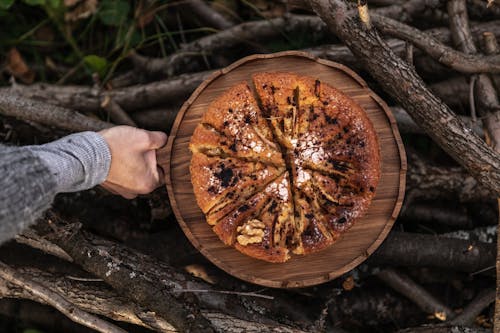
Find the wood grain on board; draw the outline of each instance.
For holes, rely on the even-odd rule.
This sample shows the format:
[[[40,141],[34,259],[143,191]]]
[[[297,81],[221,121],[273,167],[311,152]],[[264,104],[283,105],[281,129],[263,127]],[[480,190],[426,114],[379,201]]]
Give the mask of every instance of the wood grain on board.
[[[182,107],[175,121],[166,147],[159,151],[159,163],[165,171],[166,182],[171,204],[177,219],[186,235],[195,247],[213,263],[230,274],[247,281],[265,286],[286,288],[295,287],[303,287],[326,282],[352,269],[366,259],[382,242],[388,234],[401,207],[404,195],[406,168],[406,158],[402,142],[394,119],[387,105],[367,87],[366,83],[354,72],[342,65],[329,61],[318,59],[302,52],[287,51],[268,55],[254,55],[243,59],[222,70],[217,71],[202,83]],[[381,152],[381,178],[373,201],[366,215],[356,222],[350,230],[343,234],[340,240],[324,251],[306,256],[293,256],[288,262],[278,264],[261,261],[244,255],[233,248],[224,245],[211,229],[197,205],[190,179],[189,167],[191,156],[188,146],[192,134],[211,101],[235,84],[246,80],[252,87],[251,74],[258,72],[272,72],[274,71],[286,71],[314,77],[344,92],[362,106],[373,123],[378,136]]]

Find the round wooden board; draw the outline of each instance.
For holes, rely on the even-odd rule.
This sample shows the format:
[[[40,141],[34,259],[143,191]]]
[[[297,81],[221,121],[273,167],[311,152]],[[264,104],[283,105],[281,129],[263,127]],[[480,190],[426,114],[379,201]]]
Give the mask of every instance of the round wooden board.
[[[400,210],[404,194],[406,167],[406,158],[402,142],[394,119],[387,105],[367,87],[366,83],[355,73],[341,64],[315,58],[303,52],[288,51],[269,55],[253,55],[240,60],[228,67],[216,72],[203,82],[182,107],[175,121],[166,147],[159,151],[159,162],[165,171],[167,188],[172,208],[184,232],[194,246],[213,263],[231,275],[247,281],[265,286],[286,288],[310,286],[328,281],[354,268],[366,259],[384,240]],[[189,167],[191,156],[188,146],[192,134],[211,101],[235,84],[247,80],[252,87],[251,74],[258,72],[272,72],[285,71],[311,76],[342,90],[364,108],[375,127],[381,148],[382,173],[375,197],[366,215],[362,218],[334,244],[324,251],[306,256],[293,256],[288,262],[279,264],[257,260],[242,254],[233,248],[224,245],[210,228],[196,202],[190,178]]]

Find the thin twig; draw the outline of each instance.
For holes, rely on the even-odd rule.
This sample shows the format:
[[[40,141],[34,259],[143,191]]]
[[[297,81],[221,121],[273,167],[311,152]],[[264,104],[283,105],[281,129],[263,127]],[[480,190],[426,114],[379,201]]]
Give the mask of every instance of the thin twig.
[[[441,63],[457,71],[464,73],[500,73],[500,59],[494,56],[487,57],[471,54],[466,54],[455,50],[441,43],[433,37],[428,35],[417,29],[393,19],[378,15],[373,14],[371,17],[373,23],[381,32],[406,41],[410,42],[436,60]]]
[[[275,298],[273,296],[265,295],[260,294],[252,292],[244,292],[230,291],[218,290],[196,289],[175,289],[174,292],[181,292],[202,293],[216,293],[233,295],[237,295],[244,296],[262,298],[271,300]]]
[[[132,120],[128,114],[124,111],[118,103],[114,101],[115,100],[106,94],[101,104],[102,108],[107,111],[112,121],[117,124],[130,126],[137,127],[137,125],[134,120]]]
[[[0,277],[7,281],[19,286],[27,290],[34,295],[55,308],[72,320],[78,323],[102,333],[127,333],[124,330],[114,325],[84,311],[80,309],[73,304],[67,301],[64,297],[40,284],[26,278],[7,265],[0,261]]]
[[[472,121],[475,122],[477,121],[477,116],[475,104],[475,96],[474,92],[475,86],[477,79],[477,75],[472,75],[470,79],[469,88],[469,102],[471,117]]]
[[[474,323],[475,318],[488,306],[495,301],[496,293],[495,289],[488,289],[481,292],[469,303],[462,313],[453,319],[450,323],[454,325],[458,325],[469,326]]]
[[[15,240],[18,243],[23,244],[42,251],[45,253],[52,255],[67,261],[72,262],[72,259],[66,252],[56,245],[41,237],[37,235],[35,231],[27,227],[21,234],[16,235]]]
[[[444,321],[454,316],[453,311],[433,296],[426,290],[415,282],[409,277],[404,274],[392,269],[384,269],[376,275],[379,278],[389,286],[411,300],[421,308],[425,312],[432,314],[437,318]]]
[[[413,45],[414,44],[406,42],[405,45],[406,60],[408,63],[409,64],[413,66],[414,64],[413,58],[414,54],[414,50]]]

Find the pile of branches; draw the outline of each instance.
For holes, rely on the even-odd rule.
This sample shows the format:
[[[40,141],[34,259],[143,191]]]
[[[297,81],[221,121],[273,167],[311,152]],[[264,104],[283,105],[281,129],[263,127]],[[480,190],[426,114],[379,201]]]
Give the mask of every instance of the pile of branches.
[[[130,202],[112,196],[98,188],[80,193],[58,197],[53,208],[39,223],[0,249],[0,313],[48,326],[56,315],[47,305],[60,311],[57,328],[62,331],[87,332],[70,321],[100,332],[346,332],[350,331],[419,332],[490,332],[500,332],[500,306],[495,269],[500,269],[497,258],[498,197],[500,193],[500,55],[496,39],[500,34],[500,7],[497,1],[459,0],[372,1],[369,9],[366,1],[326,0],[288,1],[283,16],[238,24],[200,0],[190,0],[185,3],[202,21],[219,31],[190,42],[163,59],[132,52],[128,57],[133,68],[102,86],[97,79],[94,86],[63,86],[41,83],[0,88],[0,107],[3,141],[11,142],[28,130],[29,135],[52,138],[76,131],[98,130],[119,124],[169,131],[181,103],[212,71],[235,60],[232,53],[243,45],[247,53],[266,51],[257,46],[259,41],[275,39],[300,31],[337,42],[305,49],[313,55],[343,63],[358,71],[379,94],[390,104],[404,138],[409,160],[406,197],[402,212],[386,241],[364,264],[336,280],[316,287],[293,290],[264,289],[238,280],[215,268],[193,249],[176,224],[163,189]]]

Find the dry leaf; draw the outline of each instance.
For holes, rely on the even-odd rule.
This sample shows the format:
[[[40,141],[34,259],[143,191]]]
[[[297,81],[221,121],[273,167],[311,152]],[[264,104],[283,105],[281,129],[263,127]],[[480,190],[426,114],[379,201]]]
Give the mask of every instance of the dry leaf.
[[[82,1],[72,0],[65,0],[65,5],[68,7],[72,7],[72,9],[65,13],[65,21],[70,22],[74,22],[88,17],[96,12],[97,8],[98,0],[86,0]]]
[[[192,275],[196,277],[201,279],[210,284],[214,284],[218,281],[214,277],[209,275],[204,267],[204,266],[197,264],[192,264],[184,267],[185,270]]]
[[[5,68],[7,72],[23,82],[29,84],[33,82],[35,77],[35,73],[28,66],[17,49],[12,47],[7,54],[7,62]]]
[[[446,319],[447,317],[445,312],[443,311],[437,311],[434,313],[434,317],[441,321],[446,321]]]
[[[354,278],[351,276],[349,276],[343,281],[342,286],[344,290],[349,291],[353,289],[355,285]]]

